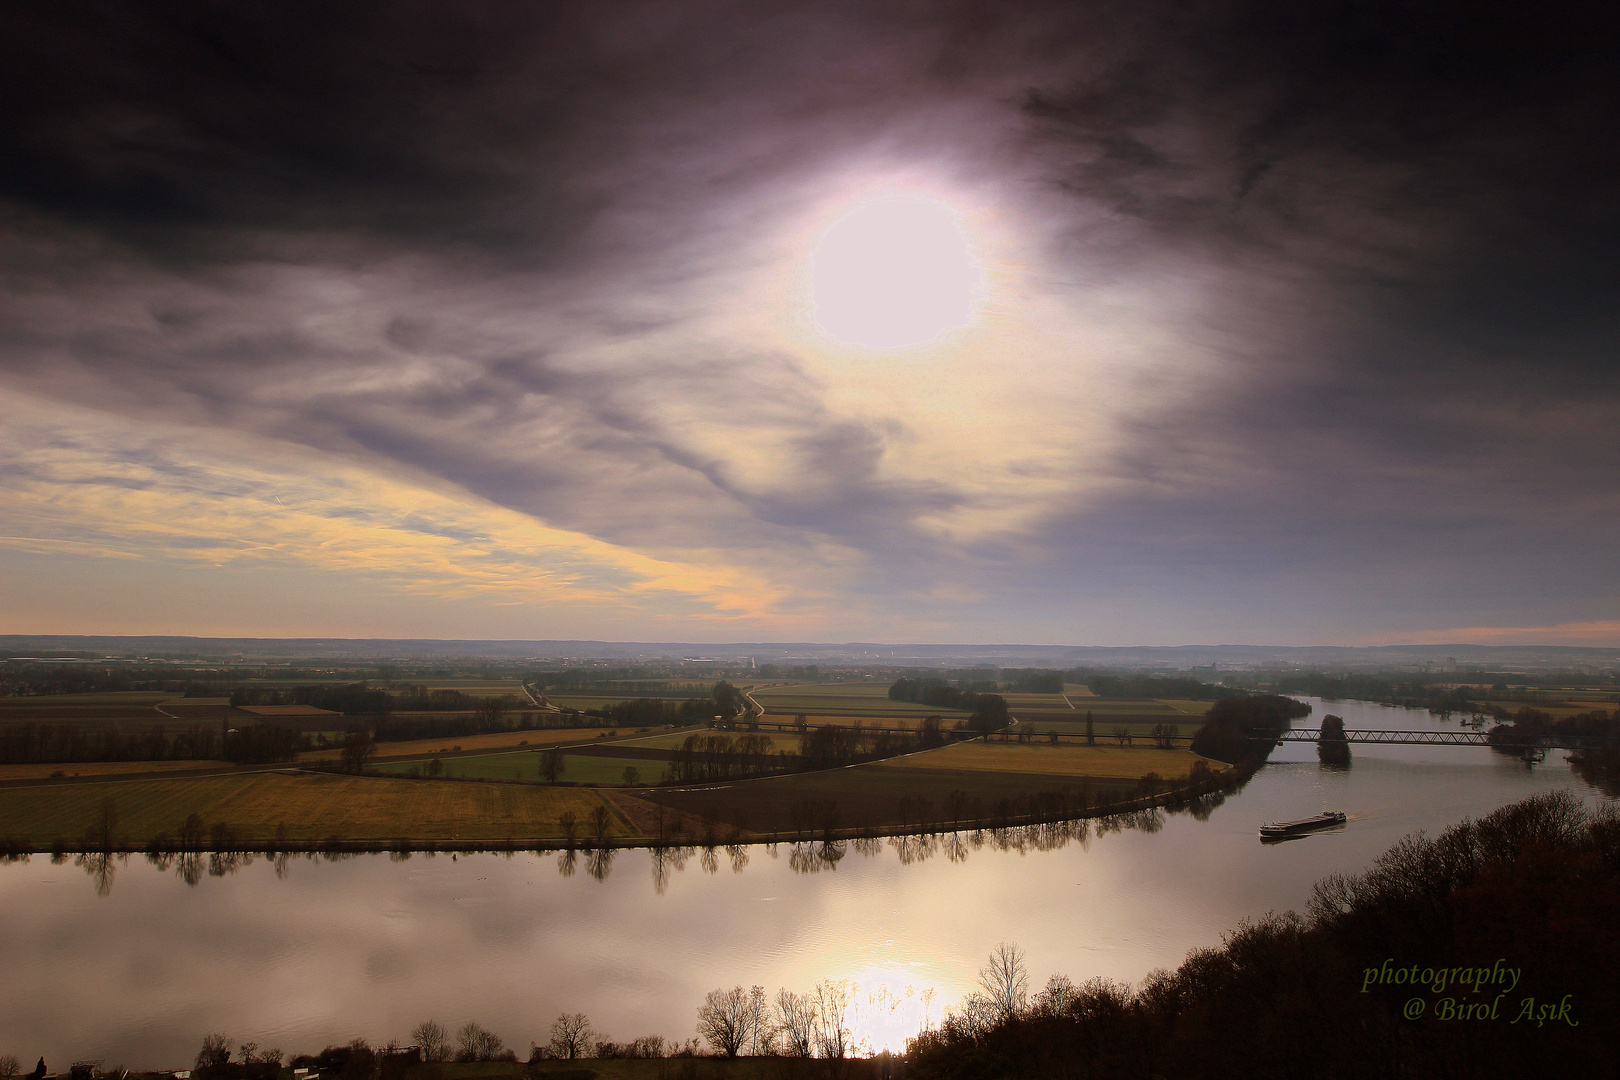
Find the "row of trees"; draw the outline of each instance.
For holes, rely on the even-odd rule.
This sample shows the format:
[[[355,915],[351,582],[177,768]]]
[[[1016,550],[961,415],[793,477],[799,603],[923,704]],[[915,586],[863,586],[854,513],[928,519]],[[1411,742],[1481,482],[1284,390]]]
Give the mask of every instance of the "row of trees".
[[[285,1068],[305,1068],[345,1080],[399,1080],[411,1067],[424,1064],[518,1061],[517,1052],[505,1046],[503,1038],[475,1021],[468,1021],[454,1032],[430,1018],[414,1027],[409,1045],[394,1043],[375,1049],[364,1039],[356,1039],[345,1045],[329,1046],[318,1054],[296,1055],[286,1062]],[[697,1044],[671,1045],[661,1036],[647,1036],[622,1044],[598,1036],[582,1013],[563,1014],[552,1024],[548,1041],[532,1044],[528,1060],[606,1058],[655,1058],[696,1052]],[[194,1065],[195,1080],[273,1080],[283,1067],[284,1053],[278,1049],[260,1050],[256,1042],[243,1042],[233,1054],[231,1039],[218,1033],[205,1036]]]
[[[840,1060],[849,1056],[854,1045],[847,1021],[852,986],[839,980],[822,980],[812,992],[801,994],[780,988],[773,999],[768,999],[763,987],[757,985],[745,990],[742,986],[710,991],[698,1012],[698,1031],[715,1053],[731,1059],[745,1054]]]
[[[1486,737],[1495,749],[1512,752],[1525,743],[1540,738],[1565,737],[1581,737],[1599,739],[1620,738],[1620,709],[1611,714],[1601,709],[1559,718],[1543,711],[1523,706],[1513,714],[1509,722],[1494,726]]]
[[[757,776],[790,768],[794,762],[794,755],[774,752],[772,739],[768,735],[751,733],[735,737],[719,732],[689,734],[672,753],[669,771],[670,778],[681,783],[727,780],[742,777]]]
[[[212,759],[220,756],[221,732],[217,726],[192,724],[174,730],[160,724],[132,726],[127,729],[111,723],[100,725],[24,723],[0,726],[0,764],[104,761],[122,761]]]
[[[610,725],[629,727],[650,727],[668,725],[684,725],[706,721],[716,715],[730,715],[719,711],[713,698],[690,698],[674,700],[661,698],[635,698],[584,711],[584,715],[598,718]]]

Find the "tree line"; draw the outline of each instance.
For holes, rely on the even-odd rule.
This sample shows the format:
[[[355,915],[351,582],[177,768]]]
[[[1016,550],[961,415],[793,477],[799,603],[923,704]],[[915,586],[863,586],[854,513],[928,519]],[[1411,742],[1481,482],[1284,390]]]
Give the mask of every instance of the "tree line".
[[[51,724],[30,722],[0,726],[0,763],[10,764],[115,761],[214,759],[221,754],[221,729],[213,724],[190,724],[176,730],[161,724],[125,729],[116,724],[91,725],[70,723]]]
[[[972,713],[968,726],[981,730],[995,730],[1008,725],[1008,711],[1005,699],[998,694],[959,689],[941,679],[925,677],[913,678],[902,676],[888,690],[889,700],[926,704],[935,707],[962,710]]]

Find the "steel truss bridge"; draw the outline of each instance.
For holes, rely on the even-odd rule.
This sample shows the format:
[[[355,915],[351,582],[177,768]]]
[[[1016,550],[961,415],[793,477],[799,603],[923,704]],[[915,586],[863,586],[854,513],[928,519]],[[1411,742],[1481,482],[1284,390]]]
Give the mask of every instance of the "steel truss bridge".
[[[1346,729],[1343,734],[1348,743],[1414,744],[1495,747],[1510,750],[1587,749],[1620,748],[1620,739],[1612,737],[1556,735],[1514,736],[1491,742],[1488,732],[1477,730],[1429,731]],[[1320,728],[1293,728],[1277,737],[1277,742],[1320,742]]]

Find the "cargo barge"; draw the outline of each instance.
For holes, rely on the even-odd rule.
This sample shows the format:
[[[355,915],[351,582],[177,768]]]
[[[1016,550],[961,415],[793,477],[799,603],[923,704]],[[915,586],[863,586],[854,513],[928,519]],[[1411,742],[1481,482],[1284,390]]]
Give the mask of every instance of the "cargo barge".
[[[1273,839],[1295,836],[1308,832],[1343,824],[1347,821],[1347,814],[1337,811],[1326,811],[1313,817],[1284,822],[1275,822],[1262,826],[1259,831],[1262,838]]]

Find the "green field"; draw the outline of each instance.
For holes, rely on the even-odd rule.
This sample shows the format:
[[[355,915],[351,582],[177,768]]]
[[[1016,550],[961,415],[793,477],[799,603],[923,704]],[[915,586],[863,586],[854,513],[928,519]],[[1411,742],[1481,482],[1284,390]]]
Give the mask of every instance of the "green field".
[[[416,781],[332,775],[302,775],[262,772],[226,776],[0,788],[0,835],[29,840],[42,847],[59,838],[73,845],[100,820],[103,802],[111,799],[116,815],[115,837],[142,845],[159,833],[176,834],[189,814],[197,814],[207,826],[222,821],[238,841],[264,843],[275,839],[283,826],[285,839],[315,841],[335,836],[351,839],[391,840],[399,837],[476,840],[551,838],[562,836],[559,815],[570,810],[585,821],[598,804],[612,809],[612,836],[633,835],[631,823],[608,797],[591,788]]]

